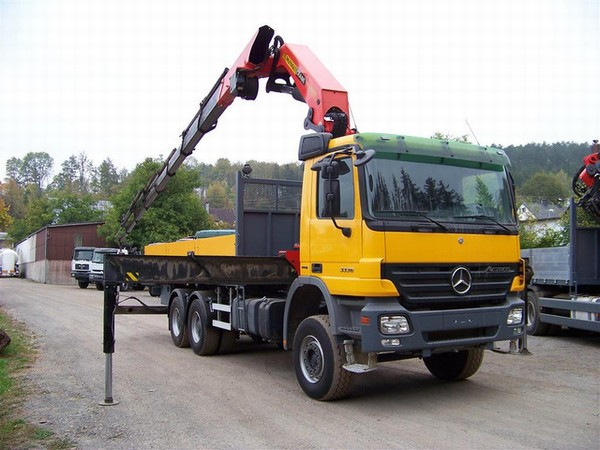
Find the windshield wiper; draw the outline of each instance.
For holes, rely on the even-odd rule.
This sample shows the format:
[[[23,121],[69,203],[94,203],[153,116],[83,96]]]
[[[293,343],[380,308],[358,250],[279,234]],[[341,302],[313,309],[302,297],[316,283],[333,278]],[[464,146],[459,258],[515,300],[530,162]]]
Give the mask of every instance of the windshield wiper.
[[[508,232],[511,232],[511,230],[496,219],[494,217],[482,214],[475,214],[473,215],[468,215],[454,216],[455,219],[486,219],[491,221],[502,228]]]
[[[405,214],[410,215],[416,215],[420,217],[424,218],[432,223],[433,223],[445,231],[448,231],[448,228],[441,223],[435,220],[424,213],[419,211],[413,211],[415,210],[411,211],[398,211],[398,214],[403,215]]]

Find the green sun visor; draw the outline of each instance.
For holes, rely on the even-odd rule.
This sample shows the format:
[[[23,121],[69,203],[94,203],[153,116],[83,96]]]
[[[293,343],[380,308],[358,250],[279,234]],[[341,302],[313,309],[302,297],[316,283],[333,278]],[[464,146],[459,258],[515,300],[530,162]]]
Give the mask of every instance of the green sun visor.
[[[458,142],[451,142],[433,139],[387,134],[369,133],[355,134],[353,139],[363,149],[374,149],[377,153],[377,159],[388,159],[418,162],[485,169],[486,170],[501,171],[506,166],[510,166],[510,160],[503,150],[497,148],[480,146]]]

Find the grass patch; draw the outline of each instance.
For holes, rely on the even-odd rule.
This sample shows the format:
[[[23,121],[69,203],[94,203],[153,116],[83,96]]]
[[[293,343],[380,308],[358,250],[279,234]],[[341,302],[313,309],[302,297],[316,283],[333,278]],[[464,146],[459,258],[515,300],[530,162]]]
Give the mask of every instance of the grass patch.
[[[23,377],[25,370],[33,364],[36,356],[32,337],[24,326],[15,322],[0,310],[0,329],[4,330],[11,338],[11,342],[5,349],[0,352],[0,449],[29,448],[42,446],[48,449],[56,450],[72,448],[73,444],[66,440],[56,438],[52,431],[28,423],[19,416],[20,408],[28,393]]]

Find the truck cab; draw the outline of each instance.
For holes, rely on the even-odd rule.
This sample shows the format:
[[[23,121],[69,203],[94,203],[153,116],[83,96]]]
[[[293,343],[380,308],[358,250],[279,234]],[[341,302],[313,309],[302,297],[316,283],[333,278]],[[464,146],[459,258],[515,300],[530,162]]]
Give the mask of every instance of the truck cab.
[[[97,290],[104,290],[104,260],[106,255],[111,254],[119,254],[119,248],[95,248],[93,252],[90,264],[89,282],[94,283]]]
[[[75,279],[81,289],[85,289],[89,286],[90,280],[89,281],[90,273],[90,266],[95,247],[84,247],[80,246],[74,248],[71,264],[71,277]]]
[[[302,197],[299,276],[291,288],[293,299],[296,294],[303,304],[302,309],[292,301],[286,334],[288,347],[297,331],[293,317],[296,309],[320,311],[317,298],[327,306],[334,334],[353,337],[362,353],[390,351],[418,352],[420,356],[428,356],[459,339],[489,347],[496,340],[514,339],[523,334],[523,304],[518,295],[524,284],[511,179],[507,169],[509,160],[502,150],[452,142],[387,134],[365,133],[328,140],[330,136],[308,135],[300,144],[300,157],[305,163]],[[505,318],[498,324],[498,314]]]

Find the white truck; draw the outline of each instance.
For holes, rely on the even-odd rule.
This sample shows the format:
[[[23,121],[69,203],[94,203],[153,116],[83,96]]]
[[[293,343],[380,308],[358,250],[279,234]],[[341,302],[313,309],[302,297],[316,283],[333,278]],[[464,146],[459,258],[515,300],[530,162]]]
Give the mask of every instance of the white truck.
[[[75,278],[80,288],[85,290],[89,285],[90,267],[93,254],[95,247],[79,247],[75,247],[73,251],[73,255],[71,263],[71,277]]]
[[[104,259],[107,254],[117,254],[120,252],[118,248],[94,248],[90,264],[89,282],[95,284],[97,290],[104,290]]]

